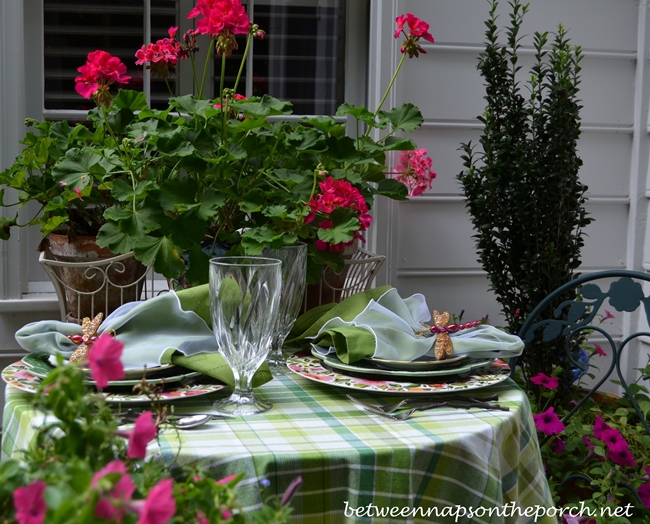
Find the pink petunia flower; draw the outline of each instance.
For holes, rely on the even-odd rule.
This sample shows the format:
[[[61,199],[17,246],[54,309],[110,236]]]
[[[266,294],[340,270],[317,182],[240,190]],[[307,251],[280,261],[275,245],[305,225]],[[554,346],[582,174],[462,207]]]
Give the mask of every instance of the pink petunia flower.
[[[88,356],[89,365],[91,370],[91,377],[95,381],[98,388],[102,389],[106,387],[109,381],[123,379],[125,374],[121,358],[124,344],[114,338],[110,334],[105,333],[96,340],[91,347]]]
[[[47,486],[42,480],[38,480],[28,485],[17,488],[13,493],[13,500],[16,511],[15,517],[18,524],[41,524],[45,518],[47,507],[44,498],[44,492]]]
[[[563,451],[564,451],[565,447],[564,442],[561,438],[555,438],[552,443],[555,449],[554,448],[555,453],[559,453]]]
[[[628,443],[617,429],[611,428],[603,431],[601,436],[601,440],[605,443],[610,450],[616,452],[628,449]]]
[[[238,476],[236,474],[232,474],[219,480],[220,481],[216,481],[216,484],[227,484],[235,478]]]
[[[637,492],[642,501],[646,508],[650,509],[650,482],[648,482],[643,484],[638,488]]]
[[[153,415],[149,410],[139,415],[135,422],[135,427],[130,430],[119,430],[115,432],[118,436],[129,439],[129,447],[127,453],[128,458],[144,459],[146,455],[146,448],[148,443],[155,438],[158,432],[158,428],[153,421]]]
[[[140,515],[137,524],[165,524],[176,514],[176,503],[173,494],[173,483],[172,479],[168,478],[162,480],[152,488],[145,500],[130,501],[129,508]]]
[[[545,374],[541,372],[535,376],[530,379],[534,384],[541,386],[551,390],[557,388],[559,383],[557,377],[550,377]]]
[[[594,437],[602,440],[602,435],[605,430],[612,429],[599,415],[597,415],[594,424],[593,429]]]
[[[604,357],[607,357],[607,354],[599,344],[595,343],[594,346],[595,348],[594,353]]]
[[[390,176],[407,186],[409,190],[408,195],[413,196],[421,195],[424,191],[431,188],[433,179],[436,177],[436,172],[431,169],[432,159],[426,155],[426,148],[413,151],[404,151],[400,156],[399,164],[395,169],[395,173]]]
[[[605,314],[603,318],[603,321],[609,319],[614,319],[616,318],[609,310],[605,310]]]
[[[533,418],[537,429],[547,435],[558,434],[562,432],[565,427],[556,414],[553,407],[549,407],[546,411],[540,414],[533,414]]]
[[[627,466],[630,467],[634,467],[636,464],[635,459],[630,450],[626,448],[621,450],[615,451],[610,449],[607,454],[607,457],[617,464],[623,467]]]
[[[119,479],[108,492],[108,496],[100,498],[95,508],[95,516],[107,520],[121,522],[128,509],[127,504],[130,500],[135,490],[135,486],[127,471],[125,464],[121,461],[117,460],[110,462],[92,477],[91,487],[96,485],[103,478],[108,475],[116,473],[122,475]]]

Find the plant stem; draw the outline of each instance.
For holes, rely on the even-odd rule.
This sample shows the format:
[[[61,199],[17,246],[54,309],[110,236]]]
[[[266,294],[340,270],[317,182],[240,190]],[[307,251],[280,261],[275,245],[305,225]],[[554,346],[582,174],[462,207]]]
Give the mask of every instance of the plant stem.
[[[252,34],[249,33],[248,36],[243,56],[241,61],[239,70],[236,79],[233,90],[236,94],[238,86],[247,58],[252,38]]]
[[[383,97],[374,113],[373,117],[376,118],[393,86],[399,72],[404,62],[406,56],[403,52],[399,63],[384,94]],[[369,126],[364,136],[368,137],[372,128],[373,127]]]
[[[199,90],[198,98],[203,99],[203,92],[207,76],[208,70],[209,65],[213,49],[215,44],[213,39],[210,39],[210,42],[206,58],[201,85],[200,92]],[[222,76],[222,83],[223,81],[223,74]]]

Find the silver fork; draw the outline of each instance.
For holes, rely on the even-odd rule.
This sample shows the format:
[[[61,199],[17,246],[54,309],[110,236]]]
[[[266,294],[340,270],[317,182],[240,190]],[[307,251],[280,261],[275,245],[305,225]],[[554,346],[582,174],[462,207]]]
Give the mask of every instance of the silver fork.
[[[357,399],[346,393],[346,397],[350,400],[358,404],[387,414],[392,413],[402,408],[409,406],[417,407],[422,406],[426,406],[432,404],[431,400],[407,398],[397,402],[385,405],[381,405],[371,404]],[[467,401],[477,403],[483,403],[498,400],[498,395],[494,394],[494,395],[482,397],[464,397],[459,395],[447,397],[443,400],[438,401],[434,403],[446,401]]]

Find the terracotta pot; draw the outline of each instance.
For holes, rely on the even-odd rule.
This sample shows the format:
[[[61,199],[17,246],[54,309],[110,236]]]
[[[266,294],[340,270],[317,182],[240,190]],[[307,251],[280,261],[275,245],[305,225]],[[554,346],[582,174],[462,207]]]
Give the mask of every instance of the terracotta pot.
[[[57,279],[65,289],[68,321],[74,322],[85,317],[93,317],[101,312],[106,316],[124,303],[139,300],[144,283],[146,268],[132,256],[116,256],[107,249],[97,246],[95,237],[77,235],[71,243],[65,234],[52,233],[47,238],[48,249],[55,261],[76,264],[72,266],[50,266]]]

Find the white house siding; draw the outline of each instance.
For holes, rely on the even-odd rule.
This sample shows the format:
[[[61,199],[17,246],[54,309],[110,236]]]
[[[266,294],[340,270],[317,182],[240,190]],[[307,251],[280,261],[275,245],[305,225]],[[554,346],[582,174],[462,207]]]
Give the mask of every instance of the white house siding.
[[[476,68],[478,54],[484,47],[485,20],[489,11],[488,2],[473,0],[406,0],[378,2],[385,17],[410,12],[430,23],[435,44],[424,46],[428,54],[406,61],[392,103],[412,102],[421,107],[425,120],[424,129],[413,136],[420,147],[425,147],[431,155],[437,175],[432,190],[407,202],[382,202],[376,249],[389,255],[385,278],[405,296],[419,291],[426,296],[430,307],[458,314],[465,309],[465,318],[470,320],[489,314],[494,323],[500,323],[499,307],[490,291],[487,278],[477,261],[472,228],[456,176],[463,168],[458,148],[461,142],[477,143],[480,132],[477,117],[485,108],[483,82]],[[555,31],[561,22],[567,30],[572,43],[582,47],[584,56],[581,75],[582,129],[579,150],[584,163],[579,176],[589,186],[588,210],[594,221],[586,230],[582,273],[614,268],[650,269],[646,243],[648,140],[647,1],[626,0],[532,0],[523,25],[523,49],[520,58],[522,84],[526,83],[532,59],[532,36],[535,31]],[[389,57],[397,53],[396,44],[384,33],[382,51]],[[501,27],[508,25],[510,9],[507,2],[501,2],[499,9]],[[391,58],[376,61],[382,69],[391,67]],[[622,324],[631,320],[619,319]]]

